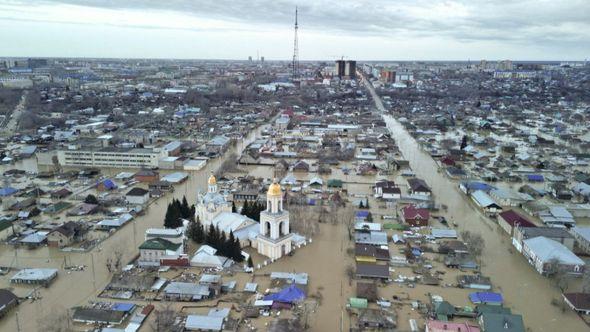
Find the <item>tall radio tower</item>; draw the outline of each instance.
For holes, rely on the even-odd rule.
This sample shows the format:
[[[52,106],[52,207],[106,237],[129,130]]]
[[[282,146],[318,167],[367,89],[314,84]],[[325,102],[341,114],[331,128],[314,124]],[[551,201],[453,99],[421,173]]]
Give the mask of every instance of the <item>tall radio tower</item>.
[[[294,50],[292,64],[292,79],[295,80],[299,78],[299,65],[298,44],[298,10],[296,6],[295,18],[294,35]]]

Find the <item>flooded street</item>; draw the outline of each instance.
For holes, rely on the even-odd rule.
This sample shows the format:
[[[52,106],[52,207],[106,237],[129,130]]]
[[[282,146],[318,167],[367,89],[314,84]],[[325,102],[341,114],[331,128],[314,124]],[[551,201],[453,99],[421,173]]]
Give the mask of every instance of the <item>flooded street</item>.
[[[526,262],[525,258],[515,252],[512,248],[509,237],[491,220],[483,216],[457,188],[457,183],[448,179],[438,172],[438,167],[434,161],[428,154],[421,150],[415,139],[411,137],[401,124],[389,115],[383,115],[386,124],[404,156],[408,160],[417,177],[424,179],[431,187],[438,203],[448,206],[447,218],[456,222],[460,231],[467,230],[481,234],[485,240],[485,249],[482,258],[482,270],[484,275],[491,277],[495,289],[503,293],[507,307],[512,308],[514,312],[523,315],[525,326],[534,331],[584,331],[589,329],[584,322],[568,309],[564,314],[557,306],[550,305],[552,300],[562,298],[559,290],[551,284],[549,280],[541,276]],[[385,112],[383,105],[373,89],[368,87],[379,110]]]
[[[40,268],[50,267],[59,269],[58,276],[48,288],[38,287],[36,296],[37,301],[26,300],[0,321],[0,331],[36,331],[44,329],[42,321],[47,315],[63,314],[66,309],[86,304],[110,281],[111,275],[107,270],[106,260],[115,256],[115,252],[123,252],[122,261],[127,262],[133,259],[138,253],[138,247],[144,240],[145,229],[152,227],[162,227],[167,205],[174,198],[181,199],[185,194],[189,202],[195,202],[197,191],[205,189],[206,181],[211,171],[215,171],[226,157],[221,157],[208,162],[202,170],[190,172],[188,180],[175,187],[174,192],[165,196],[146,208],[145,214],[134,219],[131,223],[126,225],[89,252],[63,252],[55,248],[43,247],[33,250],[22,248],[15,250],[12,246],[0,245],[0,266],[11,266],[15,268],[35,267]],[[0,288],[10,288],[18,297],[24,297],[32,293],[35,288],[31,286],[15,286],[9,283],[11,273],[0,278]],[[227,151],[224,156],[240,151],[260,134],[262,127],[251,133]],[[67,272],[63,266],[82,265],[88,266],[82,271]],[[121,170],[103,170],[103,174],[112,175]],[[16,166],[32,166],[27,162]]]

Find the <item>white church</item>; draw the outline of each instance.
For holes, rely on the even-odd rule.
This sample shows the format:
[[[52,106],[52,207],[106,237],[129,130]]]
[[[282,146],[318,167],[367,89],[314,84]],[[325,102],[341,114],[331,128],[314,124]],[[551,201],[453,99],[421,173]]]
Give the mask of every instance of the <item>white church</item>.
[[[290,233],[289,218],[289,212],[283,209],[283,200],[281,187],[276,181],[270,185],[267,194],[267,209],[261,212],[259,223],[243,215],[236,213],[232,213],[231,203],[227,201],[223,195],[218,192],[216,176],[211,175],[208,180],[208,189],[206,194],[199,193],[196,208],[196,215],[206,228],[212,224],[228,234],[233,231],[234,236],[238,238],[243,247],[250,246],[257,249],[259,253],[272,259],[277,259],[291,252],[295,241],[299,243],[304,243],[306,239],[296,234]]]

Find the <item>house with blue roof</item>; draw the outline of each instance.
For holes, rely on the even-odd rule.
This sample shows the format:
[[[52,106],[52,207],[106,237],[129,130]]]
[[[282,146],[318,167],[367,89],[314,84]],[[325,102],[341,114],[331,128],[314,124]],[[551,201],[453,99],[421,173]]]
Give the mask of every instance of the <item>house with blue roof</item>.
[[[113,190],[117,188],[117,185],[110,179],[106,179],[97,183],[97,190],[100,191],[108,191]]]
[[[495,189],[496,188],[484,182],[470,181],[464,181],[459,184],[459,188],[462,192],[466,194],[470,194],[471,192],[478,191],[488,192],[493,189]]]
[[[503,299],[502,294],[498,293],[490,292],[475,292],[469,294],[469,298],[472,303],[476,304],[497,305],[501,306],[503,303]]]
[[[18,191],[14,188],[10,187],[2,187],[4,188],[0,188],[0,197],[6,197],[14,194]]]

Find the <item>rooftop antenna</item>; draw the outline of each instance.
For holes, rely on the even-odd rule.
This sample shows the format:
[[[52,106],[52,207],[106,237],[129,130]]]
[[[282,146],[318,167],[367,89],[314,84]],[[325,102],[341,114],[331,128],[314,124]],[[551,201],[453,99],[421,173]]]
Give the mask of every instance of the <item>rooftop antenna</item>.
[[[299,77],[299,65],[298,44],[298,10],[296,5],[295,19],[294,34],[294,50],[292,64],[292,79],[295,80]]]

